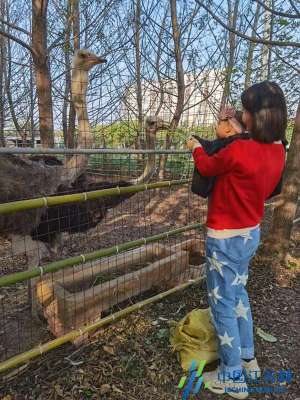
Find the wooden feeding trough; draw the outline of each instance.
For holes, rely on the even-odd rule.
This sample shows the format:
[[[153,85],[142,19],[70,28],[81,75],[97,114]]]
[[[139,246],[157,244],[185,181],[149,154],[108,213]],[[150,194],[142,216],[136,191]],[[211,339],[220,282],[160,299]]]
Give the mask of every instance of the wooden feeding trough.
[[[199,239],[190,239],[185,241],[181,242],[170,247],[170,251],[173,253],[180,251],[184,251],[188,252],[188,261],[189,267],[183,272],[177,275],[172,279],[168,282],[168,287],[172,287],[179,284],[187,281],[193,279],[204,277],[205,273],[205,269],[204,266],[205,262],[205,258],[204,241]]]
[[[167,247],[160,244],[150,244],[138,249],[104,259],[100,262],[82,266],[81,270],[63,275],[58,275],[55,280],[41,280],[37,285],[36,292],[37,302],[54,335],[59,336],[69,331],[101,318],[101,313],[129,298],[142,293],[156,286],[170,282],[176,276],[184,276],[189,268],[189,257],[188,247],[180,246]]]

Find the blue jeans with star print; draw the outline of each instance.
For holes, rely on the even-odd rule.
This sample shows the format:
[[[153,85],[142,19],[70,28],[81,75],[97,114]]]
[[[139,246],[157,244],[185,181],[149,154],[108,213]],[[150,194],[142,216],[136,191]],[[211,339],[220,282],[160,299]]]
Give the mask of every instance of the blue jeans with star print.
[[[249,231],[249,233],[243,236],[236,236],[224,239],[216,239],[211,237],[207,237],[206,244],[206,279],[208,295],[208,301],[210,306],[212,319],[219,340],[220,372],[230,376],[237,375],[242,372],[241,359],[250,359],[254,357],[253,326],[251,311],[246,286],[248,275],[248,266],[258,247],[260,239],[260,228],[258,227]]]

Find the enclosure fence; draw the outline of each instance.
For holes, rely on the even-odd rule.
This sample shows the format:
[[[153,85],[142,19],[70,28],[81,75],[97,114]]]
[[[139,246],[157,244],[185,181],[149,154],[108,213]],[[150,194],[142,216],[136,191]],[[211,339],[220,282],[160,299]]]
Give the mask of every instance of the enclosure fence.
[[[85,340],[90,333],[148,304],[152,303],[202,280],[204,276],[204,225],[207,209],[207,201],[193,194],[189,188],[194,167],[190,152],[181,150],[67,149],[0,148],[1,183],[0,214],[0,374],[66,343]],[[161,176],[161,158],[168,156]],[[267,215],[272,210],[272,203],[266,209]]]
[[[206,201],[192,194],[189,188],[193,166],[190,152],[177,150],[159,150],[87,149],[83,150],[10,148],[0,150],[0,163],[15,172],[15,185],[1,195],[0,214],[0,326],[0,372],[4,372],[65,343],[81,338],[106,324],[202,279],[204,256],[204,238],[203,223],[206,212]],[[162,156],[167,156],[163,178],[159,177],[160,162]]]

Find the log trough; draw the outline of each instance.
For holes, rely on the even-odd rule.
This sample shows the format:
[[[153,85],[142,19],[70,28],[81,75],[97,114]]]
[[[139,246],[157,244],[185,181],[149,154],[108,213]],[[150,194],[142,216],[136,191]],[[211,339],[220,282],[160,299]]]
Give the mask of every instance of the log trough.
[[[172,246],[166,246],[158,243],[146,245],[140,248],[109,257],[97,262],[87,263],[68,271],[58,272],[49,279],[41,279],[36,285],[35,294],[36,302],[39,312],[47,321],[50,329],[54,336],[58,337],[73,329],[77,329],[86,324],[100,319],[103,312],[107,312],[112,307],[140,294],[155,288],[169,288],[186,281],[203,275],[202,259],[203,241],[194,239],[182,242]]]

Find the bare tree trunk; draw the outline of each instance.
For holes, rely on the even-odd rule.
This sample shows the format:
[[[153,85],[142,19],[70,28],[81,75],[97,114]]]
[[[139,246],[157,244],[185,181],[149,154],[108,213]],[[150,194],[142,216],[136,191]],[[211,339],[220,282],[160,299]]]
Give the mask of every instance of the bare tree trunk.
[[[165,12],[158,37],[158,41],[156,59],[156,64],[155,64],[158,83],[159,83],[159,102],[155,115],[158,116],[164,103],[165,99],[165,95],[163,79],[162,78],[160,69],[161,55],[162,57],[163,36],[166,24],[167,12]]]
[[[80,48],[80,19],[79,0],[69,0],[72,21],[73,33],[73,41],[74,51]],[[75,147],[75,129],[76,113],[74,105],[71,99],[70,103],[68,128],[67,133],[67,147],[71,148]],[[69,62],[69,82],[71,82],[71,78],[70,69],[71,66]],[[69,89],[70,92],[70,86]]]
[[[272,227],[269,236],[268,247],[267,249],[268,253],[278,253],[279,259],[284,260],[288,252],[293,223],[297,209],[298,200],[300,185],[300,103],[299,101],[294,127],[293,134],[287,159],[282,193],[278,202],[278,206],[275,208],[274,213]]]
[[[272,56],[272,52],[270,46],[269,48],[268,64],[267,75],[267,79],[270,80],[271,78],[271,70]],[[270,17],[270,34],[269,36],[270,40],[273,40],[274,32],[274,14],[271,14]],[[271,0],[272,5],[271,6],[274,10],[274,0]]]
[[[6,58],[6,38],[0,34],[0,146],[3,147],[5,146],[5,136],[4,132],[5,124],[5,114],[4,110],[5,106],[5,95],[4,97],[5,89],[4,91],[5,84],[5,80]],[[5,0],[0,0],[0,18],[5,20]],[[0,24],[3,31],[5,29],[4,24]]]
[[[54,137],[53,112],[50,71],[49,64],[47,46],[47,14],[48,0],[32,0],[32,40],[33,58],[35,70],[38,102],[40,131],[41,141],[43,147],[54,147]]]
[[[143,113],[142,94],[141,71],[141,48],[140,44],[141,24],[141,0],[136,0],[135,20],[134,24],[135,38],[135,61],[136,83],[136,93],[138,112],[138,121],[136,141],[136,148],[141,148],[141,142],[140,137],[143,124]]]
[[[71,37],[71,5],[70,0],[67,5],[66,25],[65,34],[64,59],[65,57],[65,81],[64,96],[62,114],[62,124],[63,130],[64,144],[67,149],[70,145],[68,135],[68,106],[71,102],[70,98],[71,78],[71,74],[70,67],[71,69],[70,59]]]
[[[265,44],[262,46],[261,65],[261,80],[267,80],[268,78],[268,74],[269,68],[268,68],[270,56],[270,46]],[[268,41],[269,39],[270,41],[271,25],[271,14],[266,8],[264,11],[264,28],[263,39]],[[265,4],[269,9],[271,6],[271,0],[265,0]]]
[[[35,147],[35,136],[34,117],[34,92],[33,73],[33,64],[31,58],[30,61],[30,125],[31,137],[32,147]]]
[[[226,67],[226,71],[224,87],[221,102],[221,106],[224,106],[228,98],[230,91],[230,86],[233,68],[235,59],[236,41],[236,36],[233,32],[229,32],[229,50],[228,61]],[[228,23],[235,31],[236,27],[239,7],[239,0],[235,0],[233,12],[231,5],[231,1],[228,1]]]
[[[172,33],[174,45],[174,52],[176,67],[177,100],[175,111],[172,120],[170,124],[170,131],[174,131],[177,127],[179,123],[183,110],[184,106],[185,88],[184,73],[182,60],[181,47],[180,38],[181,40],[181,34],[180,29],[178,25],[177,17],[176,0],[170,0],[171,17],[172,27]],[[165,168],[167,161],[167,155],[162,155],[160,159],[159,174],[159,179],[164,179],[165,173]],[[166,149],[169,149],[171,144],[171,139],[169,133],[166,136]]]
[[[253,42],[249,42],[248,52],[246,64],[245,79],[245,81],[244,86],[246,90],[251,84],[252,67],[253,63],[253,59],[254,51],[256,44]],[[258,26],[260,10],[260,6],[258,2],[257,4],[253,24],[252,33],[252,37],[255,37]]]
[[[15,109],[12,96],[10,82],[11,84],[11,68],[12,70],[11,61],[12,57],[11,56],[11,46],[9,38],[7,41],[7,57],[8,61],[7,66],[5,73],[5,82],[6,94],[10,112],[15,128],[18,134],[18,135],[22,136],[22,128],[19,123],[15,112]]]

